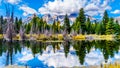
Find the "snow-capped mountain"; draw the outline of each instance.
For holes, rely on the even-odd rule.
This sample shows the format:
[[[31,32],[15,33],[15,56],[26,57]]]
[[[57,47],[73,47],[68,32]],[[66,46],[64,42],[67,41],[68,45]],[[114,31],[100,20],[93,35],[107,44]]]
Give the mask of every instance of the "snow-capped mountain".
[[[61,23],[62,24],[63,24],[65,15],[53,15],[47,14],[43,16],[43,21],[44,19],[47,23],[52,24],[54,20],[56,21],[60,21]],[[69,15],[68,16],[71,24],[72,23],[73,23],[78,15],[79,14],[74,13]],[[91,16],[87,15],[85,16],[88,17],[89,17],[91,21],[96,20],[96,19]]]
[[[47,21],[46,22],[51,24],[52,22],[53,24],[54,19],[56,21],[60,21],[61,23],[61,25],[64,21],[64,19],[65,15],[53,15],[47,14],[43,16],[43,20]],[[70,22],[74,22],[74,21],[76,18],[76,16],[74,15],[69,15]]]

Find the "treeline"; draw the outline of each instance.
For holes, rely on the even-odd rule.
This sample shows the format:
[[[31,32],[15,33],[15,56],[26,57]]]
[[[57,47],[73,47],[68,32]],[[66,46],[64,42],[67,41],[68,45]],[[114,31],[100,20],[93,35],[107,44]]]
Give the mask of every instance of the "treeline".
[[[71,27],[71,29],[77,32],[77,33],[88,34],[97,34],[101,35],[105,34],[103,35],[108,34],[106,35],[113,34],[120,34],[119,28],[120,30],[120,26],[118,22],[119,21],[114,21],[114,19],[113,18],[109,18],[108,13],[107,15],[107,11],[104,12],[104,17],[103,15],[102,21],[98,22],[96,20],[93,22],[92,23],[89,17],[87,19],[85,16],[83,8],[80,10],[80,11],[78,16],[75,21]]]
[[[39,18],[38,16],[34,15],[34,16],[30,22],[26,23],[22,22],[22,18],[18,19],[17,16],[14,20],[14,24],[15,32],[18,33],[19,33],[20,28],[23,27],[25,31],[25,33],[29,34],[30,33],[37,34],[41,33],[45,33],[47,30],[50,34],[50,32],[55,34],[57,33],[61,33],[65,32],[69,34],[71,33],[78,34],[94,34],[103,35],[107,34],[105,35],[114,34],[120,34],[120,26],[118,22],[119,21],[114,21],[114,19],[109,17],[107,11],[105,11],[103,16],[102,20],[98,22],[99,21],[91,21],[90,18],[85,16],[85,13],[83,7],[82,10],[81,8],[77,18],[76,19],[73,23],[74,24],[70,25],[70,21],[68,15],[66,14],[64,18],[64,22],[63,25],[60,25],[61,22],[60,21],[56,21],[54,20],[53,24],[51,24],[47,23],[44,19],[43,21],[43,18]],[[4,17],[2,15],[0,18],[0,33],[3,33],[3,31],[5,27],[6,22],[7,20],[2,18]]]

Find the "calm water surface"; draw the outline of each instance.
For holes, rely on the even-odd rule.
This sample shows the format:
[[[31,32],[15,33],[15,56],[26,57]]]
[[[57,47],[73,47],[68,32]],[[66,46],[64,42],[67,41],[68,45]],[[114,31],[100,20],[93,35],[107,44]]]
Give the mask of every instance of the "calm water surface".
[[[22,42],[18,41],[10,42],[6,42],[2,40],[0,40],[0,67],[2,67],[10,65],[30,66],[32,68],[44,68],[51,67],[51,68],[58,67],[69,67],[80,66],[78,67],[85,65],[83,66],[96,65],[100,65],[106,63],[114,63],[115,61],[119,61],[120,63],[120,40],[110,41],[104,41],[106,40],[98,41],[66,41],[61,43],[59,42],[50,42],[46,43],[34,41],[26,41]]]

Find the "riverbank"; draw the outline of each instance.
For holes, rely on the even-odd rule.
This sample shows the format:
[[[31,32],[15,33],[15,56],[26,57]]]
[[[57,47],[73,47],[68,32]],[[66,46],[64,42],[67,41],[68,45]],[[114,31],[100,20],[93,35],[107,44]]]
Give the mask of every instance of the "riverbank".
[[[67,36],[67,39],[72,40],[114,40],[115,39],[115,35],[94,35],[96,34],[84,35],[80,34],[75,36],[71,36],[69,33]],[[64,40],[64,38],[62,34],[54,34],[50,36],[44,35],[45,34],[41,34],[37,35],[39,34],[35,34],[29,35],[31,34],[25,34],[26,38],[26,40],[40,40],[38,41],[43,40]],[[21,40],[20,36],[18,33],[14,38],[13,36],[13,40]],[[3,39],[5,34],[4,35],[0,34],[0,39]],[[118,36],[118,38],[119,38],[119,37]]]

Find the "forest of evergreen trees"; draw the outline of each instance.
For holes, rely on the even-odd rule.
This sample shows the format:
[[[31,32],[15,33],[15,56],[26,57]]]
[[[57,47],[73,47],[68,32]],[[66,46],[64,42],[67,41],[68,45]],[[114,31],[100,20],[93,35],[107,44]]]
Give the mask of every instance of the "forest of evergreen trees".
[[[64,22],[63,25],[60,25],[61,22],[60,21],[56,21],[54,20],[53,24],[50,24],[43,20],[43,18],[41,18],[35,15],[34,16],[30,22],[28,23],[24,23],[22,22],[22,18],[17,19],[19,18],[18,17],[14,18],[14,24],[13,22],[14,26],[15,32],[18,34],[20,30],[20,27],[23,27],[25,29],[25,33],[28,34],[31,32],[35,34],[39,33],[43,33],[47,30],[48,31],[50,31],[55,34],[62,33],[62,31],[64,31],[68,33],[69,34],[73,32],[77,34],[94,34],[103,35],[118,34],[116,35],[120,34],[120,26],[118,22],[119,21],[115,21],[114,18],[110,18],[108,15],[107,11],[105,11],[103,16],[102,20],[98,22],[99,21],[94,21],[94,22],[90,20],[90,18],[85,16],[85,13],[83,8],[81,9],[80,9],[79,13],[72,25],[70,25],[70,23],[68,15],[66,14],[64,18]],[[6,19],[2,18],[4,17],[2,15],[0,18],[0,32],[2,35],[4,28],[5,30]]]

